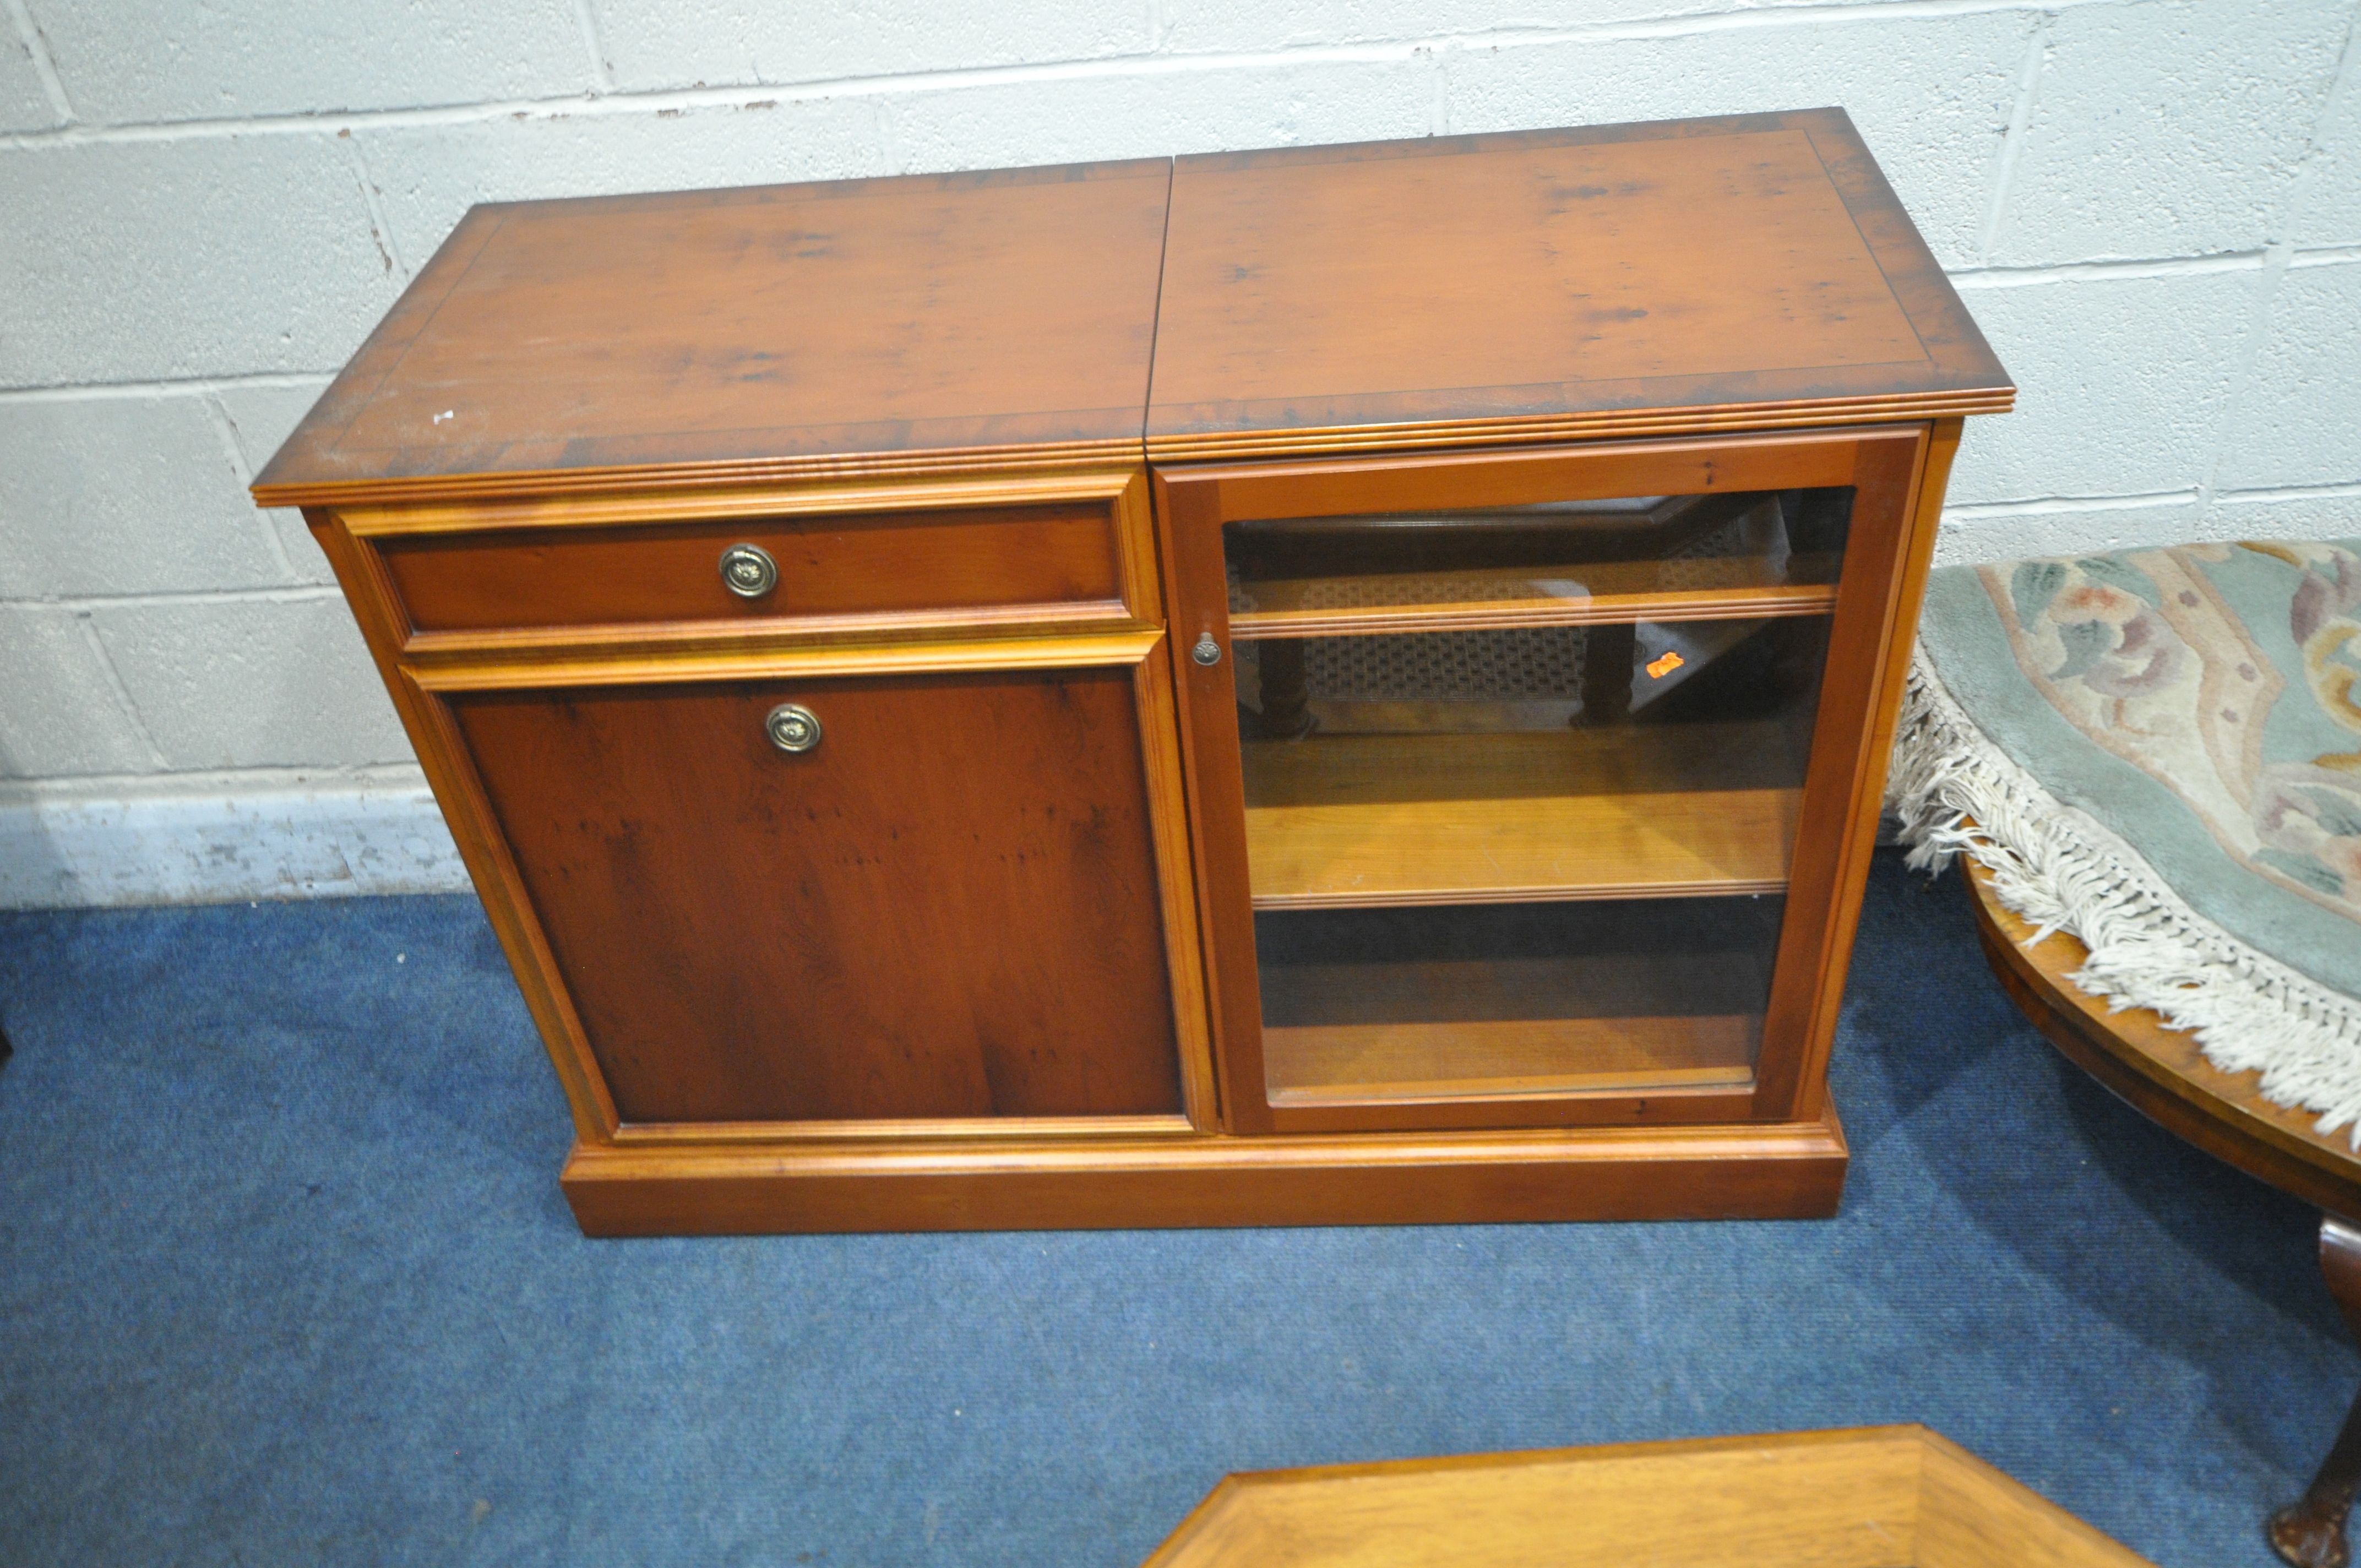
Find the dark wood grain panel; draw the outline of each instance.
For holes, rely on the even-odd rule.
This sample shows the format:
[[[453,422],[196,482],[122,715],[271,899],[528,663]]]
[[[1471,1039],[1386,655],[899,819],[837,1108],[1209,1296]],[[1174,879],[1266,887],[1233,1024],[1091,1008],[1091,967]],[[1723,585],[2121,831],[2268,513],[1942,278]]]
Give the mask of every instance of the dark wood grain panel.
[[[265,504],[328,503],[388,494],[488,493],[501,487],[401,483],[432,477],[491,477],[667,468],[678,483],[704,464],[744,477],[844,455],[1114,444],[1138,452],[1170,166],[1161,160],[484,206],[474,208],[256,483]]]
[[[481,694],[453,702],[457,722],[623,1121],[680,1123],[1177,1113],[1182,1098],[1155,856],[1131,670],[1120,667],[916,677],[844,678]],[[784,755],[764,736],[765,713],[789,700],[819,715],[824,738],[811,752]]]
[[[1372,427],[1565,422],[1575,416],[1822,403],[1857,421],[1875,400],[1981,393],[2005,406],[2009,383],[1840,109],[1187,158],[1176,164],[1148,432],[1151,455],[1187,455],[1210,438],[1224,452],[1290,449],[1295,433]]]
[[[1109,505],[1075,505],[735,521],[706,524],[517,530],[480,534],[393,536],[377,542],[386,568],[415,630],[425,631],[699,621],[755,621],[1100,602],[1119,614],[1125,587],[1115,518]],[[759,598],[743,598],[726,589],[718,566],[722,552],[740,543],[758,545],[777,562],[778,586]]]

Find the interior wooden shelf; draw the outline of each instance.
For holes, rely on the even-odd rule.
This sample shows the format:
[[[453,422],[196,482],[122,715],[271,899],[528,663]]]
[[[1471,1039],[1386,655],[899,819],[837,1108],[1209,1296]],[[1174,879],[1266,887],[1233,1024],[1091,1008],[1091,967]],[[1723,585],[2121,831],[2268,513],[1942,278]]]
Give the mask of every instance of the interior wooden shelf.
[[[1751,1084],[1783,910],[1779,899],[1735,899],[1266,912],[1256,918],[1266,1083],[1275,1103],[1743,1089]]]
[[[1263,1047],[1268,1087],[1274,1104],[1690,1089],[1744,1089],[1752,1083],[1752,1063],[1763,1024],[1759,1014],[1655,1017],[1588,1017],[1265,1027]]]
[[[1838,556],[1811,554],[1779,561],[1757,555],[1580,563],[1565,565],[1252,581],[1242,587],[1252,608],[1233,608],[1229,627],[1236,637],[1267,638],[1424,630],[1508,629],[1528,626],[1762,618],[1829,613],[1835,602]]]
[[[1338,735],[1244,743],[1247,847],[1253,906],[1267,909],[1761,894],[1784,890],[1800,799],[1801,768],[1785,725],[1776,722],[1639,725],[1488,734]]]

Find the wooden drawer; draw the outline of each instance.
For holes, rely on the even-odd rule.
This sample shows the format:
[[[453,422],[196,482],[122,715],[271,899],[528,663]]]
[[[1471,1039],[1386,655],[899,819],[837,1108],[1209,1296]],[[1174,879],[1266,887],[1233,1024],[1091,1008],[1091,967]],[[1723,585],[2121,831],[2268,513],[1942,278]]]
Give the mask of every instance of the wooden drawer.
[[[369,538],[403,632],[412,639],[471,641],[480,634],[552,633],[571,628],[675,628],[688,634],[730,625],[865,630],[904,623],[960,629],[1016,624],[1153,621],[1157,612],[1144,506],[1137,504],[1137,483],[1123,483],[1111,493],[1002,505],[917,505],[796,514],[791,506],[725,516],[573,518],[520,513],[512,523],[494,510],[410,532],[402,517],[355,530]],[[760,552],[775,576],[770,587],[736,592],[723,576],[725,555],[742,547]]]
[[[1070,506],[949,514],[904,513],[855,518],[784,519],[686,526],[513,530],[485,534],[384,541],[379,554],[412,630],[423,632],[695,621],[958,616],[1056,605],[1100,604],[1119,614],[1124,598],[1117,543],[1105,510]],[[719,568],[722,553],[742,543],[762,549],[776,563],[777,585],[757,598],[741,598],[726,586]]]

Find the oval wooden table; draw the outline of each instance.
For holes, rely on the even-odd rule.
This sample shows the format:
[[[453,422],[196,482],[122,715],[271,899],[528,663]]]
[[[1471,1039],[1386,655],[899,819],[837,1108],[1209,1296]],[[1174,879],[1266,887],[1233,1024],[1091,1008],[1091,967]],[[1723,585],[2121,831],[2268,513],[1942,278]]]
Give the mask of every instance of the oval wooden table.
[[[2168,1029],[2155,1011],[2131,1008],[2114,1014],[2064,978],[2087,958],[2085,946],[2067,933],[2054,933],[2030,951],[2023,947],[2035,927],[1999,904],[1986,869],[1962,858],[1981,941],[1993,970],[2015,1003],[2061,1052],[2120,1097],[2169,1131],[2242,1170],[2322,1209],[2320,1252],[2323,1276],[2350,1329],[2361,1338],[2361,1161],[2342,1135],[2323,1136],[2313,1130],[2314,1116],[2271,1104],[2257,1089],[2257,1074],[2224,1072],[2206,1060],[2191,1034]],[[2280,1556],[2301,1568],[2345,1568],[2350,1560],[2345,1524],[2361,1481],[2361,1399],[2357,1399],[2305,1496],[2268,1520],[2267,1534]]]

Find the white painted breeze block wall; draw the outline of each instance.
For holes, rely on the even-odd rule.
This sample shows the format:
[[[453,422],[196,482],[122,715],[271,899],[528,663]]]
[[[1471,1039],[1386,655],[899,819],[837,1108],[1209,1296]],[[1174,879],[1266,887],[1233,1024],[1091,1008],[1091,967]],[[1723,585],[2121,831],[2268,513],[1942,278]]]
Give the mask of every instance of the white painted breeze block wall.
[[[1940,545],[1946,561],[2200,537],[2361,533],[2361,102],[2354,38],[2361,0],[0,0],[0,905],[463,887],[458,863],[323,562],[295,517],[254,512],[242,488],[472,202],[818,179],[1839,104],[1848,108],[2023,389],[2018,412],[1971,423]]]

